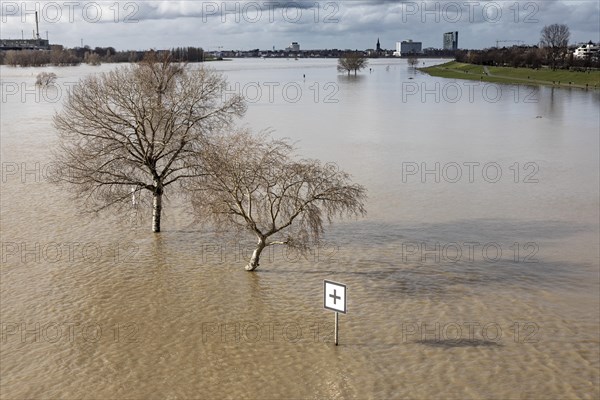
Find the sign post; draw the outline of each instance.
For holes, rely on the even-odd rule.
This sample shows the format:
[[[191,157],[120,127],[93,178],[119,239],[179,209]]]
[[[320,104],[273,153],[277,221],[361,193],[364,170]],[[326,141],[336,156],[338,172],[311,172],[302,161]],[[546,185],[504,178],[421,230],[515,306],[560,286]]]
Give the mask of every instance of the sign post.
[[[335,323],[334,327],[335,345],[338,346],[339,331],[338,316],[340,312],[346,314],[347,312],[347,302],[346,300],[347,288],[345,284],[324,280],[324,308],[335,311]]]

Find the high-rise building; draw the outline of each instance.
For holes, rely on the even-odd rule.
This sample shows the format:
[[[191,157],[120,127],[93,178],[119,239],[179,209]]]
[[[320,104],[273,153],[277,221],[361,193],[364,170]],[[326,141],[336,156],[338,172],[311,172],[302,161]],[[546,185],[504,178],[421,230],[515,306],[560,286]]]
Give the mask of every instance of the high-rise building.
[[[456,31],[457,32],[452,32],[444,33],[443,38],[443,49],[446,50],[457,50],[458,48],[458,32]]]
[[[413,54],[422,54],[422,42],[415,42],[410,39],[409,40],[396,43],[396,52],[393,54],[396,56],[403,56]]]

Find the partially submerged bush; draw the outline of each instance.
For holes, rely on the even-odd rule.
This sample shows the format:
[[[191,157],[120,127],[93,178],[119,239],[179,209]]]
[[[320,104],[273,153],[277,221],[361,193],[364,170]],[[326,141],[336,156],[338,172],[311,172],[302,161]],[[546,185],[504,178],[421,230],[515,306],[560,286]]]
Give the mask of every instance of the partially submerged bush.
[[[55,73],[51,72],[50,73],[46,72],[42,72],[37,75],[36,81],[36,85],[41,86],[48,86],[53,85],[57,77]]]

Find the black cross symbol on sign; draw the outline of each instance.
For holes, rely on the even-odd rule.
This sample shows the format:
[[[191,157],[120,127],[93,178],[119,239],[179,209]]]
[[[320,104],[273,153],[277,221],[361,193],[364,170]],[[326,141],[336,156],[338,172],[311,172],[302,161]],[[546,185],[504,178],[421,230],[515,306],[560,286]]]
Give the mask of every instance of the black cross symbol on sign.
[[[334,288],[334,293],[329,295],[329,297],[333,298],[334,304],[334,305],[336,304],[336,300],[339,299],[341,300],[341,297],[337,296],[336,290]]]

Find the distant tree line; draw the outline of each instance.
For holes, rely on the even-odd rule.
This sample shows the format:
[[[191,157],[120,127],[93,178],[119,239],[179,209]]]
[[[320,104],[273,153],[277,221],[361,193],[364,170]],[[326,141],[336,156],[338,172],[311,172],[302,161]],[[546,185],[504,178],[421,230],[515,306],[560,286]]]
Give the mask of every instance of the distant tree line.
[[[555,69],[569,69],[582,70],[596,68],[600,68],[600,59],[596,57],[588,57],[584,59],[576,59],[573,54],[576,46],[568,46],[570,36],[569,29],[565,24],[553,24],[544,27],[540,32],[540,46],[515,46],[508,48],[492,48],[481,50],[457,51],[456,60],[460,62],[492,66],[504,66],[532,68],[537,69],[545,66]]]
[[[91,65],[98,65],[102,63],[133,63],[142,61],[147,53],[152,51],[117,51],[112,47],[98,47],[92,48],[88,46],[66,49],[57,46],[50,51],[34,50],[0,50],[0,65],[7,65],[16,66],[77,65],[81,63],[87,63]],[[363,58],[369,58],[392,57],[393,52],[385,50],[380,53],[375,52],[331,49],[319,50],[302,50],[297,53],[283,50],[273,51],[262,51],[258,49],[247,51],[224,50],[219,52],[220,58],[257,58],[261,57],[270,58],[287,58],[291,57],[310,58],[342,58],[348,53],[355,52],[361,54]],[[179,47],[164,51],[156,51],[160,54],[166,53],[170,55],[173,60],[179,62],[188,62],[192,63],[215,60],[214,55],[196,47]],[[455,57],[455,50],[427,49],[425,53],[419,55],[420,58]]]
[[[536,46],[530,47],[519,47],[516,46],[508,48],[492,48],[481,50],[458,51],[456,54],[456,61],[480,65],[495,66],[508,66],[517,67],[540,68],[544,63],[545,59],[544,50]]]
[[[58,46],[49,51],[41,50],[16,50],[0,51],[0,64],[4,65],[28,67],[34,66],[45,66],[49,65],[60,66],[70,66],[85,63],[92,65],[99,65],[102,63],[133,63],[142,61],[148,53],[154,53],[154,50],[142,51],[117,51],[112,47],[100,47],[92,48],[88,46],[69,49],[64,49]],[[156,53],[169,55],[172,60],[176,62],[189,62],[193,63],[198,62],[209,61],[213,59],[212,55],[206,54],[202,48],[192,47],[181,47],[163,51],[157,51]]]
[[[600,60],[597,58],[578,59],[573,56],[574,49],[569,49],[561,54],[553,61],[548,49],[536,46],[527,47],[523,46],[519,47],[515,46],[510,48],[493,48],[481,50],[458,51],[456,55],[456,60],[460,62],[491,66],[500,66],[523,67],[537,69],[546,66],[556,69],[595,69],[600,68]]]
[[[76,56],[73,52],[64,50],[55,50],[57,49],[49,51],[35,50],[23,50],[19,51],[15,50],[0,52],[0,64],[12,66],[33,67],[38,66],[53,65],[57,66],[62,65],[78,65],[83,60]]]
[[[203,48],[187,47],[179,47],[171,49],[171,59],[175,62],[192,62],[192,63],[205,61],[205,54]]]

